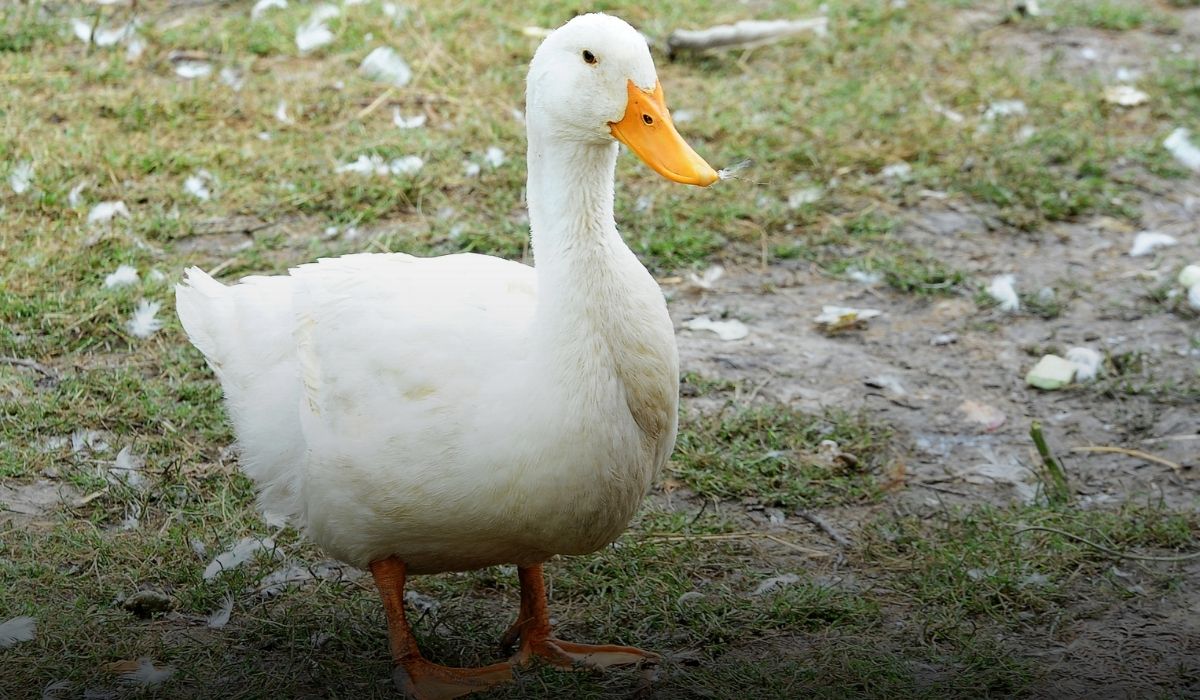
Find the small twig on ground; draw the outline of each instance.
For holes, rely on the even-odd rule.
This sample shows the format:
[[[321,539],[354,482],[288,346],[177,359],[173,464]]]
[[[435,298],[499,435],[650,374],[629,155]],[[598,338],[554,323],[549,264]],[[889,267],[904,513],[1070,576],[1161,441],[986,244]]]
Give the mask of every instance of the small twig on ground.
[[[1181,473],[1183,468],[1181,464],[1138,450],[1112,446],[1083,446],[1072,448],[1071,452],[1076,453],[1111,453],[1122,454],[1146,461],[1159,464],[1170,468],[1178,474]]]
[[[840,546],[850,548],[853,544],[851,541],[835,529],[826,521],[817,515],[801,510],[796,510],[794,514],[812,524],[836,542]]]
[[[389,87],[372,102],[366,107],[362,109],[359,113],[355,115],[355,119],[361,120],[362,119],[370,114],[389,99],[394,91],[394,88]]]
[[[1145,439],[1141,441],[1144,444],[1155,444],[1165,442],[1200,440],[1200,434],[1181,434],[1177,435],[1165,436],[1162,437]]]
[[[828,17],[817,17],[808,19],[792,20],[771,20],[767,21],[751,20],[741,21],[731,25],[721,25],[699,30],[674,30],[667,39],[667,52],[670,57],[682,50],[702,51],[712,49],[749,48],[770,43],[810,31],[820,37],[828,33]]]
[[[52,369],[42,364],[30,359],[4,356],[0,356],[0,364],[24,367],[34,370],[46,377],[55,380],[59,380],[59,375]]]
[[[1200,558],[1200,552],[1194,552],[1186,555],[1170,556],[1160,556],[1140,555],[1123,552],[1102,545],[1080,536],[1059,529],[1042,526],[1025,526],[1017,529],[1014,534],[1022,534],[1027,532],[1038,531],[1056,534],[1080,542],[1097,550],[1116,557],[1133,560],[1163,562],[1182,562]]]

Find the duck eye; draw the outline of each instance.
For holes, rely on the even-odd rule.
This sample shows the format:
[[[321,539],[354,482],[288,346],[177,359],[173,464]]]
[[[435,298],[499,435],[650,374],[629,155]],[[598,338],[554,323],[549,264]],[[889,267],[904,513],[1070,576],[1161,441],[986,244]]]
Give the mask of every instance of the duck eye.
[[[654,123],[654,119],[648,114],[643,114],[642,117],[643,122],[647,125],[651,125]]]
[[[582,56],[583,60],[588,64],[596,64],[597,60],[594,54],[588,50],[582,50]]]

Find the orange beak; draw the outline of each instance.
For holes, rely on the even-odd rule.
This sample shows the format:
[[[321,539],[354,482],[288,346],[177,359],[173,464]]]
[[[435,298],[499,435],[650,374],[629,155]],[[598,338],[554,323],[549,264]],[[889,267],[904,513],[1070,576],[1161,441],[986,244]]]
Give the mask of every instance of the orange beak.
[[[706,187],[718,180],[717,172],[684,141],[675,128],[666,105],[661,84],[657,82],[653,91],[645,91],[628,80],[628,99],[625,114],[620,121],[609,123],[612,135],[627,146],[644,162],[662,176],[675,182]]]

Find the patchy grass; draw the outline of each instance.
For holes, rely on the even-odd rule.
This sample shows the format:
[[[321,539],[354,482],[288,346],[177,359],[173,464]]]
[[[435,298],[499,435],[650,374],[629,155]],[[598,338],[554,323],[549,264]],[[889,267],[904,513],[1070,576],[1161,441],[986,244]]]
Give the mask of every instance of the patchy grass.
[[[799,258],[812,261],[828,272],[843,275],[853,270],[870,275],[878,275],[887,286],[899,292],[922,296],[955,294],[967,283],[967,274],[952,268],[936,256],[898,235],[896,220],[875,212],[868,212],[843,219],[836,218],[817,224],[821,228],[775,249],[775,255],[781,258]]]
[[[1081,26],[1113,31],[1122,31],[1143,28],[1159,32],[1171,32],[1179,30],[1179,23],[1174,17],[1157,10],[1151,4],[1134,0],[1061,0],[1046,4],[1046,12],[1039,18],[1042,25],[1050,27]],[[1189,0],[1176,0],[1173,4],[1180,6]]]
[[[890,431],[863,416],[833,411],[821,416],[809,415],[782,407],[728,405],[718,413],[685,413],[670,472],[705,498],[748,499],[767,506],[788,508],[826,506],[838,503],[869,502],[880,495],[878,472],[892,453],[889,445]]]

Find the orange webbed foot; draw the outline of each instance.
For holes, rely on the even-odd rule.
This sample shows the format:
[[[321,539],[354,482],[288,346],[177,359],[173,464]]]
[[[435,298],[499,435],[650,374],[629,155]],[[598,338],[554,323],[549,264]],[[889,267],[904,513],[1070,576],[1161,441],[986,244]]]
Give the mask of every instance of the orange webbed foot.
[[[513,680],[511,665],[506,662],[478,668],[455,668],[438,665],[419,657],[398,663],[393,672],[393,683],[407,700],[447,700],[482,691]]]
[[[513,665],[524,666],[536,659],[557,667],[570,670],[587,669],[602,669],[612,667],[643,664],[655,665],[662,661],[658,654],[632,647],[613,645],[593,645],[573,643],[547,636],[543,638],[524,641],[520,649],[512,659]]]

